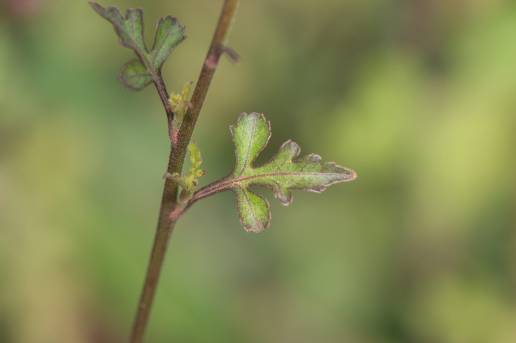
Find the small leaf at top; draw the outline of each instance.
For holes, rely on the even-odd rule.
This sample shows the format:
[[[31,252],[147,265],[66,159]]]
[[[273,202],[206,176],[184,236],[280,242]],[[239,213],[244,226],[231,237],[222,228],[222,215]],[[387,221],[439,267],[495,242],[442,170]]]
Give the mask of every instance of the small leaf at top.
[[[145,67],[138,59],[134,59],[125,64],[121,71],[120,75],[120,79],[123,84],[127,87],[134,90],[141,90],[143,89],[152,82],[152,77],[147,71]]]
[[[119,36],[121,44],[126,47],[137,51],[140,54],[144,54],[148,52],[144,42],[144,36],[143,13],[142,9],[128,9],[124,18],[118,8],[110,6],[105,8],[95,2],[90,2],[90,4],[96,12],[107,20],[112,23],[118,36]]]
[[[333,184],[354,180],[356,176],[355,172],[331,162],[322,163],[320,155],[310,154],[300,158],[300,148],[298,144],[290,140],[284,143],[274,158],[263,166],[255,166],[254,161],[267,145],[271,135],[270,124],[262,114],[254,113],[249,114],[243,113],[239,118],[235,126],[231,128],[236,151],[236,166],[232,174],[221,182],[219,187],[233,190],[237,198],[237,205],[241,221],[245,229],[252,232],[260,232],[270,225],[270,211],[268,202],[260,196],[249,190],[250,185],[264,186],[272,189],[275,196],[283,205],[287,206],[293,201],[291,190],[296,189],[320,193]]]
[[[142,67],[145,69],[151,81],[156,79],[160,75],[162,66],[175,47],[186,38],[184,33],[185,29],[175,18],[168,16],[159,20],[157,28],[153,48],[149,51],[145,43],[144,36],[144,30],[143,11],[140,9],[128,9],[124,17],[118,9],[112,6],[105,8],[97,3],[92,1],[90,5],[98,14],[110,22],[113,26],[123,46],[133,50],[138,58],[140,65],[136,62],[132,61],[125,65],[120,78],[125,85],[132,89],[139,90],[151,83],[142,71]]]

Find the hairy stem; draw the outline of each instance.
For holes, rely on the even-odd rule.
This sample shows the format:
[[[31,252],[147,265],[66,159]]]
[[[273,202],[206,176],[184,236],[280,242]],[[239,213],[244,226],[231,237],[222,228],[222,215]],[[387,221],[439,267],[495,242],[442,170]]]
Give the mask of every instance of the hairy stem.
[[[191,101],[192,105],[186,114],[178,134],[177,142],[172,141],[168,164],[167,173],[172,174],[177,173],[181,174],[188,145],[190,141],[198,118],[221,55],[224,51],[223,47],[237,8],[239,0],[225,0],[221,13],[206,59],[204,63]],[[178,191],[178,184],[167,177],[164,186],[157,228],[144,283],[132,329],[130,343],[138,343],[142,342],[147,325],[169,240],[174,228],[177,218],[170,215],[177,205]],[[160,77],[157,83],[155,79],[155,84],[166,111],[169,119],[169,127],[171,127],[169,112],[168,96],[164,83]]]

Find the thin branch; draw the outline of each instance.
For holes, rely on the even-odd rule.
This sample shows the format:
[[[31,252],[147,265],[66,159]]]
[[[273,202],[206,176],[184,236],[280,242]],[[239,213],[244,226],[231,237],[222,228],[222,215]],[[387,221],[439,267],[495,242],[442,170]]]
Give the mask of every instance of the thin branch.
[[[175,136],[173,124],[175,114],[169,101],[169,94],[164,80],[161,73],[161,70],[155,71],[153,67],[149,64],[146,58],[137,52],[135,51],[136,54],[141,63],[144,65],[148,73],[151,75],[153,83],[156,89],[166,113],[167,119],[168,133],[170,141],[175,145]]]
[[[167,117],[168,132],[169,138],[171,142],[175,143],[174,139],[175,135],[173,131],[173,123],[175,114],[173,110],[169,101],[169,94],[165,83],[161,75],[157,75],[157,76],[153,78],[153,82],[157,91],[166,113]]]
[[[171,174],[177,173],[181,174],[187,149],[210,85],[223,50],[224,43],[238,5],[239,0],[225,0],[221,13],[206,59],[204,63],[191,101],[192,105],[186,114],[177,137],[177,142],[172,139],[167,172]],[[167,178],[165,181],[161,203],[158,223],[143,289],[140,298],[130,338],[130,343],[142,343],[154,298],[169,240],[178,218],[170,215],[177,206],[178,186],[176,182]],[[165,85],[161,77],[153,79],[169,120],[169,128],[172,124],[169,117],[173,118]]]
[[[276,172],[272,173],[266,173],[254,175],[244,176],[234,178],[228,177],[215,181],[195,191],[181,209],[173,212],[170,217],[178,217],[183,214],[194,204],[198,201],[218,193],[233,189],[243,182],[255,179],[279,176],[296,176],[319,175],[322,173],[316,172]],[[356,179],[357,175],[355,171],[350,170],[350,177],[345,181],[352,181]],[[323,174],[329,175],[329,173],[325,173]]]

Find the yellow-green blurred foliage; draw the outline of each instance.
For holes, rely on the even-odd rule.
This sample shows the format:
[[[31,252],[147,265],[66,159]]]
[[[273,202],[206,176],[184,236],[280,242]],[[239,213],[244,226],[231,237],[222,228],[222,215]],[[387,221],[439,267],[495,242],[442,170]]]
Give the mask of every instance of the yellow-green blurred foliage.
[[[240,112],[264,112],[272,122],[273,138],[269,153],[288,137],[297,140],[306,152],[317,152],[359,172],[358,181],[333,188],[322,195],[298,194],[288,210],[273,202],[273,227],[262,235],[249,235],[240,228],[231,194],[220,194],[195,206],[179,224],[172,241],[148,331],[148,342],[311,342],[384,343],[391,342],[516,343],[516,229],[515,225],[516,63],[516,4],[511,0],[259,0],[243,0],[231,36],[231,46],[242,55],[240,64],[221,63],[194,137],[204,156],[205,183],[228,173],[234,160],[228,127]],[[2,0],[0,16],[0,343],[123,342],[130,326],[144,274],[156,220],[167,153],[166,119],[152,88],[134,94],[119,85],[115,75],[132,54],[118,45],[112,28],[89,8],[86,1],[56,0]],[[179,91],[184,83],[197,77],[220,8],[221,0],[160,1],[106,0],[102,4],[145,7],[148,39],[159,15],[175,14],[187,27],[188,38],[173,54],[164,71],[170,90]]]

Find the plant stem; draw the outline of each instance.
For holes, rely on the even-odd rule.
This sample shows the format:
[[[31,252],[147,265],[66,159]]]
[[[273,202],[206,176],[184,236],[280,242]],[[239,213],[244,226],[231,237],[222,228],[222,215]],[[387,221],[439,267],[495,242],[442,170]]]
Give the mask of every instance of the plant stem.
[[[192,106],[186,113],[178,135],[177,144],[171,143],[167,173],[172,174],[177,173],[181,174],[187,149],[197,121],[221,55],[224,51],[223,47],[237,8],[239,0],[225,0],[215,32],[191,100]],[[141,343],[146,329],[169,240],[174,229],[177,218],[169,216],[177,205],[178,184],[167,177],[164,186],[156,234],[148,265],[147,272],[136,315],[134,320],[130,339],[130,343]],[[164,82],[160,81],[155,84],[169,119],[168,98]]]
[[[135,50],[135,52],[139,60],[145,67],[152,78],[153,83],[159,96],[163,106],[166,113],[167,119],[168,133],[170,141],[174,143],[173,121],[174,121],[175,114],[169,101],[169,94],[166,85],[162,76],[161,70],[155,71],[153,66],[149,64],[148,60],[142,54]]]
[[[192,105],[186,113],[179,131],[178,140],[177,159],[183,161],[186,153],[187,147],[190,141],[198,118],[209,88],[217,67],[220,57],[224,52],[224,46],[227,34],[230,28],[239,4],[239,0],[225,0],[222,12],[220,17],[209,49],[205,60],[195,89],[191,101]]]
[[[170,141],[173,142],[174,138],[173,127],[173,122],[175,114],[169,101],[169,94],[167,90],[166,85],[162,77],[160,72],[158,76],[154,78],[153,82],[160,98],[166,113],[167,117],[168,133]]]

